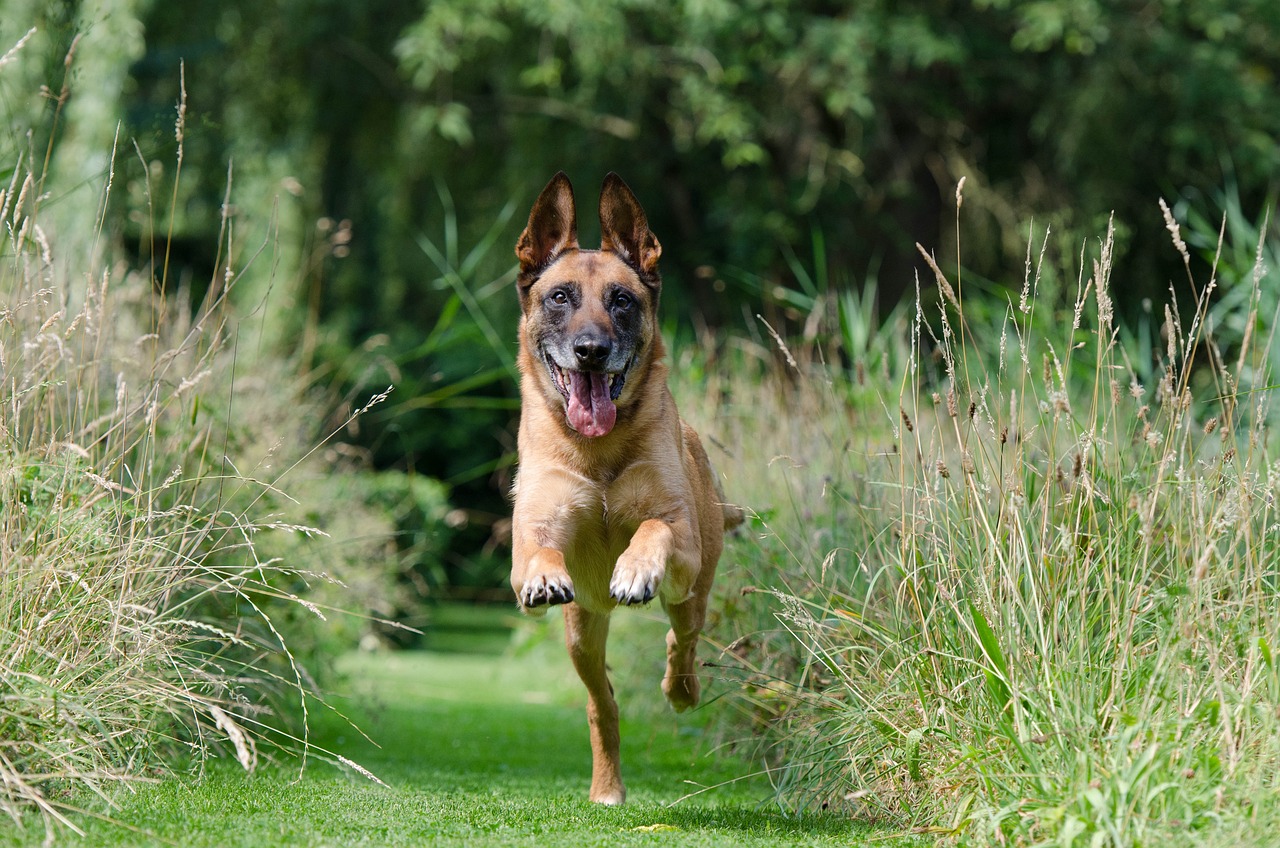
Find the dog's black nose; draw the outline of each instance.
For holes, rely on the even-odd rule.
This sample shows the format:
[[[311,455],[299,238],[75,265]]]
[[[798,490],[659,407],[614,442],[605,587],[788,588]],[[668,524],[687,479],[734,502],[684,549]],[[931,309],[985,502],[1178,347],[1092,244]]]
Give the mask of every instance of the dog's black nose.
[[[592,335],[582,335],[574,342],[574,350],[579,366],[585,369],[599,368],[603,366],[611,353],[612,346],[611,342],[607,337]]]

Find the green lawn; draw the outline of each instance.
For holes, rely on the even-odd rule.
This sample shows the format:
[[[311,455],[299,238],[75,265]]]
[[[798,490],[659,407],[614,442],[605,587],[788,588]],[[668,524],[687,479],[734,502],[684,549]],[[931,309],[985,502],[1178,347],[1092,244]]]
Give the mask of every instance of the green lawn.
[[[623,808],[603,808],[586,802],[590,760],[581,688],[561,651],[547,649],[520,658],[507,653],[456,650],[350,655],[341,662],[348,696],[341,701],[378,747],[330,717],[316,722],[317,742],[369,768],[390,786],[386,788],[318,762],[299,779],[296,767],[272,766],[247,776],[229,764],[219,764],[199,783],[162,782],[123,796],[112,816],[142,831],[81,819],[87,837],[59,836],[65,845],[307,846],[372,845],[667,845],[848,845],[884,835],[834,816],[787,817],[768,802],[769,787],[761,778],[741,780],[753,767],[704,745],[695,716],[623,723],[623,754],[629,801]],[[23,833],[0,825],[0,844],[37,845],[45,835],[38,825]],[[495,646],[502,643],[478,631],[473,641],[442,637],[428,645]],[[726,784],[685,800],[678,800],[699,787]]]

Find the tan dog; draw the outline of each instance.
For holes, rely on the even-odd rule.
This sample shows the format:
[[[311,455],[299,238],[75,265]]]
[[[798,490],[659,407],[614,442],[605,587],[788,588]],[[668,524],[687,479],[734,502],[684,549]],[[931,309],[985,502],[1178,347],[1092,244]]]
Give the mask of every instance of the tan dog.
[[[657,328],[660,247],[635,196],[615,173],[605,177],[599,207],[603,241],[599,251],[578,248],[573,190],[563,171],[551,180],[537,200],[515,250],[519,259],[521,415],[518,443],[519,469],[514,496],[512,585],[523,613],[543,614],[548,605],[564,604],[567,646],[575,668],[586,687],[593,762],[590,800],[620,805],[626,797],[620,771],[618,710],[607,675],[605,652],[610,612],[619,604],[637,605],[659,597],[670,621],[663,692],[677,712],[697,705],[701,692],[695,669],[696,647],[725,530],[741,522],[742,510],[726,505],[696,432],[681,421],[666,382],[665,349]]]

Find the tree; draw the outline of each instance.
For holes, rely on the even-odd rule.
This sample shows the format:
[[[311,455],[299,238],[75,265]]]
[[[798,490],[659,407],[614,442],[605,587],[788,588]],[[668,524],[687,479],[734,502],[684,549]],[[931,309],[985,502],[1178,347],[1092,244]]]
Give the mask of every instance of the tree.
[[[415,128],[457,147],[447,158],[508,185],[533,184],[557,168],[623,171],[642,193],[662,197],[654,228],[671,234],[674,263],[687,280],[698,265],[779,269],[779,246],[799,247],[820,226],[837,262],[859,275],[876,273],[890,296],[909,285],[916,241],[938,245],[949,231],[955,181],[966,175],[973,198],[967,256],[984,274],[1019,265],[1029,215],[1090,236],[1113,208],[1128,231],[1159,233],[1154,202],[1161,193],[1206,191],[1221,184],[1227,157],[1252,200],[1260,203],[1280,164],[1279,7],[1265,0],[1199,3],[1074,0],[1004,0],[828,3],[815,0],[663,3],[638,0],[623,3],[438,0],[406,31],[396,50],[420,97]],[[1130,243],[1129,267],[1141,293],[1163,290],[1168,274],[1161,242],[1139,238]],[[712,316],[726,312],[704,291],[699,304]]]

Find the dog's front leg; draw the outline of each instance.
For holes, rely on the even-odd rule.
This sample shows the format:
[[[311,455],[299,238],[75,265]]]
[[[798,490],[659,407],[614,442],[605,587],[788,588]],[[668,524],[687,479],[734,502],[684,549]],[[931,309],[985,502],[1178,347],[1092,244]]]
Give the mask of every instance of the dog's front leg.
[[[540,615],[544,614],[548,605],[567,604],[575,598],[573,583],[567,571],[563,553],[555,548],[532,546],[532,552],[514,553],[511,580],[521,611],[529,614]]]
[[[621,604],[630,605],[646,603],[658,595],[661,584],[668,584],[662,596],[676,603],[687,598],[696,578],[700,560],[695,546],[691,544],[692,534],[688,521],[684,519],[662,519],[652,518],[641,522],[631,539],[627,548],[617,560],[610,585],[610,595]]]
[[[578,505],[581,487],[574,486],[575,477],[554,473],[532,473],[532,469],[522,473],[516,494],[512,531],[513,539],[511,584],[523,613],[543,615],[549,605],[567,604],[575,599],[574,585],[567,569],[564,552],[575,533],[581,509]]]
[[[551,540],[540,538],[541,534],[527,534],[518,520],[513,528],[513,547],[511,584],[522,612],[534,615],[543,615],[549,605],[567,604],[575,598],[573,582],[568,573],[563,552],[549,544],[539,544]]]
[[[581,516],[591,501],[591,490],[582,483],[582,478],[554,469],[549,470],[531,464],[521,471],[516,487],[516,504],[511,517],[511,584],[522,612],[534,615],[544,615],[548,607],[573,600],[573,582],[564,563],[564,554],[576,533]]]

